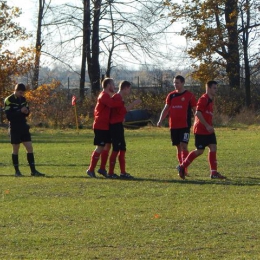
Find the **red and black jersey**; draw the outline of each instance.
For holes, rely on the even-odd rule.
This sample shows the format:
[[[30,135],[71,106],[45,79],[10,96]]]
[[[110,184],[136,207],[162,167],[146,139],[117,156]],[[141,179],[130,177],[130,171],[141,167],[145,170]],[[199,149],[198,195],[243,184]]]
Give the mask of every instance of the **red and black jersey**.
[[[121,123],[124,121],[124,118],[127,112],[127,111],[124,105],[120,107],[113,108],[111,109],[110,118],[110,124]],[[114,100],[119,102],[119,101],[123,102],[122,96],[118,93],[117,93],[111,98]]]
[[[125,105],[124,104],[121,99],[121,101],[116,101],[111,98],[109,94],[104,91],[102,91],[99,95],[97,99],[97,103],[94,110],[94,116],[93,129],[105,130],[109,130],[109,129],[110,109],[116,107],[122,107]]]
[[[202,114],[202,115],[207,123],[212,126],[213,114],[213,100],[209,98],[210,97],[206,94],[203,94],[199,99],[197,104],[196,111],[200,111]],[[193,130],[195,134],[208,135],[213,133],[208,132],[206,128],[200,121],[196,115]]]
[[[166,100],[166,104],[169,105],[169,126],[171,129],[175,129],[191,127],[192,106],[193,107],[197,106],[196,105],[196,99],[194,95],[190,92],[186,90],[184,92],[180,93],[175,90],[171,92],[167,96]]]

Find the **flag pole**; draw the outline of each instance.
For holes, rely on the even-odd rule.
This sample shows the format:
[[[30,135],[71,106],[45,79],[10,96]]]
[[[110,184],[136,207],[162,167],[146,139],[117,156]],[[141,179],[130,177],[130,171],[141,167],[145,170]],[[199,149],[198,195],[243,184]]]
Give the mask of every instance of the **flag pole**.
[[[76,128],[79,134],[78,118],[77,114],[77,110],[76,99],[77,99],[75,95],[73,95],[72,98],[72,106],[74,106],[74,110],[76,123]]]
[[[77,110],[77,106],[75,103],[74,108],[75,114],[76,124],[76,128],[78,132],[79,130],[78,121]]]

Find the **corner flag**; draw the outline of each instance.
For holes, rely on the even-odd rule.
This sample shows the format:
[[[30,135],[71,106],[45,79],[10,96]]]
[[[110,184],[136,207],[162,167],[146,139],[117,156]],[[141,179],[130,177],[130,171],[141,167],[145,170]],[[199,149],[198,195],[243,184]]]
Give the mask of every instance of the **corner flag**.
[[[74,94],[72,97],[72,106],[75,106],[76,104],[76,96]]]
[[[74,106],[75,117],[76,121],[76,125],[77,131],[79,129],[78,124],[77,109],[76,103],[76,99],[77,99],[75,95],[73,95],[72,98],[72,106]]]

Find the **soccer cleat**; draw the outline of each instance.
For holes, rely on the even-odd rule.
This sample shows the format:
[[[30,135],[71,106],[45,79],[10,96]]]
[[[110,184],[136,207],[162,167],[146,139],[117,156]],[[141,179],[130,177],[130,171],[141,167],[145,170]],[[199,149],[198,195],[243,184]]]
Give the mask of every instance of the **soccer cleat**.
[[[216,173],[211,174],[210,178],[211,176],[211,179],[226,179],[226,177],[222,175],[218,172],[214,172]]]
[[[179,176],[181,179],[185,179],[185,168],[184,168],[180,165],[176,167],[177,170],[179,174]]]
[[[23,177],[23,176],[19,170],[15,172],[15,177]]]
[[[104,176],[105,177],[107,177],[107,171],[103,169],[99,169],[98,172],[100,174]]]
[[[185,177],[190,177],[190,176],[188,172],[187,168],[185,168]]]
[[[39,177],[43,177],[46,175],[42,173],[41,173],[36,170],[30,174],[32,175],[31,176]]]
[[[88,177],[95,178],[96,178],[95,172],[93,170],[93,172],[89,170],[86,171],[86,173],[90,176]]]
[[[114,173],[112,174],[107,174],[107,178],[112,179],[117,179],[120,177],[116,174]]]
[[[128,173],[121,173],[120,176],[121,179],[126,179],[131,180],[129,179],[134,179],[134,177]]]

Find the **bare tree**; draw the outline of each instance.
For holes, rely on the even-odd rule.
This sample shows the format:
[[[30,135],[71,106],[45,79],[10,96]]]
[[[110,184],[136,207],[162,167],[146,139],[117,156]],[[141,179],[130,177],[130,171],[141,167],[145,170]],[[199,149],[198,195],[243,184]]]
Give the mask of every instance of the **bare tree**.
[[[83,6],[77,5],[66,4],[58,6],[52,6],[52,18],[47,24],[49,37],[55,34],[55,39],[60,35],[60,40],[55,43],[53,41],[51,49],[49,43],[45,48],[44,53],[50,55],[55,59],[71,66],[71,60],[78,56],[81,56],[80,96],[84,97],[84,89],[86,77],[86,68],[87,68],[92,90],[94,94],[100,90],[100,63],[107,64],[105,74],[109,76],[113,67],[120,63],[130,62],[130,58],[123,59],[127,52],[129,57],[139,63],[143,57],[149,57],[154,60],[159,57],[158,45],[165,29],[171,24],[167,18],[164,5],[161,0],[145,1],[138,1],[124,0],[126,1],[110,0],[103,1],[99,0],[83,0]],[[68,61],[68,54],[71,58]]]
[[[51,2],[51,0],[47,1],[49,2],[47,4],[46,0],[38,0],[38,8],[37,27],[36,39],[35,50],[35,59],[33,73],[32,85],[33,89],[37,89],[39,82],[40,60],[43,43],[42,36],[43,20],[50,6]]]
[[[242,68],[244,72],[242,76],[244,81],[245,89],[245,103],[248,108],[251,104],[251,75],[255,73],[254,64],[256,60],[260,57],[258,53],[253,53],[253,57],[250,57],[250,50],[254,48],[260,33],[259,29],[260,23],[260,19],[259,10],[260,6],[258,2],[253,0],[241,0],[238,4],[239,13],[240,17],[240,24],[239,33],[242,47],[243,55],[243,64]]]

